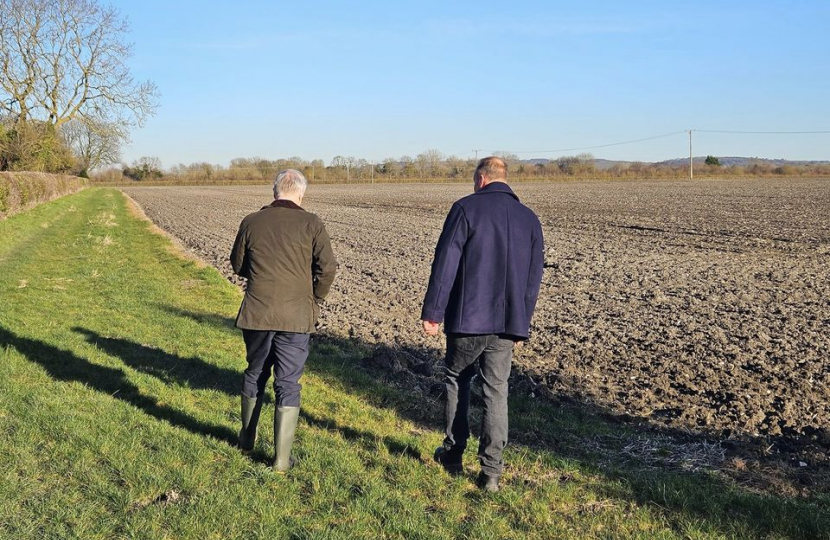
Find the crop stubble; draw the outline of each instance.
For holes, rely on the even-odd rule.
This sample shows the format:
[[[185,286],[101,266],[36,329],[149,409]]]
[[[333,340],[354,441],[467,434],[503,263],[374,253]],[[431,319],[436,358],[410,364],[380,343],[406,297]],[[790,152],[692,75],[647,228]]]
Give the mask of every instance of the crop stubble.
[[[516,193],[541,217],[546,240],[546,268],[529,344],[517,352],[516,367],[547,393],[591,403],[612,412],[644,417],[664,425],[728,434],[808,436],[826,444],[830,422],[830,180],[675,181],[671,182],[602,182],[515,184]],[[421,335],[418,319],[433,250],[445,215],[454,200],[469,193],[472,185],[393,185],[311,186],[303,206],[325,220],[341,270],[323,311],[321,331],[408,351],[387,359],[395,370],[407,369],[437,380],[440,356],[411,353],[443,347],[439,341]],[[235,282],[227,258],[241,218],[271,201],[269,186],[125,188],[155,222]]]

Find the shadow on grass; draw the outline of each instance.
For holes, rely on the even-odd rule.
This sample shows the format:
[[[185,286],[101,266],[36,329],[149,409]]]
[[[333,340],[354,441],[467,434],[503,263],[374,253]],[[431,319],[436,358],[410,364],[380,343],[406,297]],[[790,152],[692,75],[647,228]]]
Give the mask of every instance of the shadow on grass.
[[[242,372],[216,366],[196,357],[184,357],[166,352],[162,350],[137,343],[123,338],[106,337],[86,328],[72,327],[73,331],[83,336],[88,343],[97,347],[109,355],[118,358],[133,369],[149,374],[168,384],[178,385],[191,389],[204,389],[221,391],[232,396],[239,396],[242,380]]]
[[[830,538],[830,513],[827,496],[809,500],[761,493],[745,488],[715,472],[703,470],[695,472],[645,463],[636,459],[608,461],[606,453],[618,451],[637,434],[594,406],[576,403],[560,404],[530,398],[519,389],[511,395],[511,440],[515,446],[524,446],[575,462],[582,470],[609,479],[599,487],[607,497],[634,502],[654,509],[666,516],[671,524],[698,522],[726,534],[740,530],[754,538],[770,535],[794,539],[809,538]],[[441,430],[442,398],[434,383],[418,383],[411,373],[389,371],[397,357],[416,355],[432,359],[434,365],[439,364],[443,352],[437,349],[404,350],[321,334],[312,338],[312,354],[307,368],[326,381],[343,389],[380,408],[391,408],[403,417],[429,429]],[[305,414],[308,424],[341,431],[347,439],[364,441],[376,440],[377,436]],[[706,443],[705,437],[654,425],[645,433],[644,437],[663,437],[673,441]],[[231,318],[176,310],[180,316],[235,332]],[[390,450],[400,453],[403,449],[384,440]],[[506,481],[510,482],[509,463]],[[422,456],[409,455],[422,461]],[[534,479],[523,479],[528,484]],[[534,419],[530,424],[525,417]]]
[[[300,415],[309,425],[323,430],[336,431],[342,435],[347,440],[361,444],[368,450],[373,450],[376,442],[384,445],[391,454],[405,456],[423,463],[424,459],[418,450],[402,442],[389,437],[379,437],[373,433],[367,431],[363,431],[347,426],[339,425],[336,421],[315,416],[305,410],[301,410]]]
[[[236,445],[237,434],[228,428],[199,421],[180,411],[158,403],[156,399],[143,393],[127,376],[122,370],[96,364],[69,351],[58,348],[39,340],[19,336],[0,326],[0,345],[12,347],[31,361],[41,365],[54,380],[69,382],[79,382],[95,390],[135,406],[147,414],[170,424],[187,430],[199,435],[209,436]]]
[[[205,312],[198,312],[186,310],[177,307],[161,304],[157,304],[155,307],[171,315],[192,320],[198,323],[208,324],[216,328],[227,330],[236,334],[241,333],[235,326],[235,319],[217,314]]]

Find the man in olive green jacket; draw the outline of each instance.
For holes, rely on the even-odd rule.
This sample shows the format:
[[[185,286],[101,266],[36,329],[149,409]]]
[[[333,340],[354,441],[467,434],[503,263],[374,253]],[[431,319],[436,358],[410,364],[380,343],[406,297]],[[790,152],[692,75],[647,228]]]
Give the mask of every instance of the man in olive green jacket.
[[[334,279],[337,265],[324,224],[317,216],[302,209],[301,204],[308,182],[299,171],[289,169],[278,174],[274,184],[274,202],[242,220],[231,254],[231,261],[234,272],[247,279],[246,291],[235,325],[242,330],[246,345],[248,366],[244,374],[242,394],[242,423],[239,445],[245,453],[253,449],[266,385],[273,368],[276,400],[274,469],[281,472],[290,468],[292,462],[290,455],[299,413],[301,387],[299,383],[309,351],[309,334],[314,331],[319,311],[318,303],[324,300]]]

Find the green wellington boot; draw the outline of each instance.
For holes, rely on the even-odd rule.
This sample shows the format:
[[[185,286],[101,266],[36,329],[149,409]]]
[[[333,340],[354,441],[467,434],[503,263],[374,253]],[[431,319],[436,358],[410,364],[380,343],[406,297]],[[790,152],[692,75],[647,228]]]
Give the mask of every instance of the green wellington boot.
[[[257,432],[257,427],[262,406],[262,400],[241,395],[241,413],[242,427],[239,433],[239,446],[243,453],[248,453],[252,451],[256,442]]]
[[[273,469],[278,472],[284,472],[291,468],[293,461],[291,458],[291,452],[298,420],[300,407],[292,407],[282,406],[276,408],[274,425],[275,433],[274,443],[275,447],[275,455],[273,463]]]

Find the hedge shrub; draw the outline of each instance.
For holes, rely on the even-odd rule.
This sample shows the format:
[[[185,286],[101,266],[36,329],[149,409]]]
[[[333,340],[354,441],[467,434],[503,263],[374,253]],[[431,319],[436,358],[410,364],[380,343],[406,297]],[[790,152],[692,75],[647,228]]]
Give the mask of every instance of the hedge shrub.
[[[76,192],[88,186],[88,180],[73,176],[28,172],[0,172],[0,220],[65,195]]]

